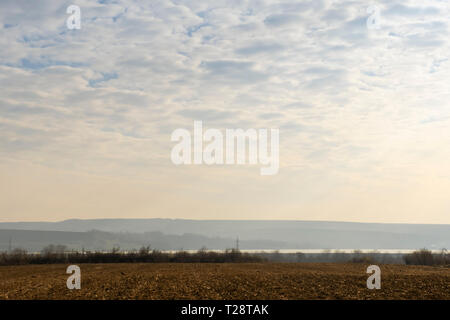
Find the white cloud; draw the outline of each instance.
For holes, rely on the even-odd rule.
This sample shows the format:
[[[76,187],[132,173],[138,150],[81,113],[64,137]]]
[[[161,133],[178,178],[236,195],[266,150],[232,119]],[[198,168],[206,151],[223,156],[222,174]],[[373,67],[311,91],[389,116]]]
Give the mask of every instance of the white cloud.
[[[307,212],[312,200],[320,201],[307,191],[313,176],[324,182],[317,184],[317,189],[348,183],[349,192],[370,187],[383,194],[381,181],[397,181],[393,188],[400,187],[405,176],[418,186],[428,170],[433,170],[438,186],[448,186],[448,128],[450,120],[449,4],[444,1],[374,1],[380,9],[380,30],[367,30],[367,5],[366,1],[199,1],[147,1],[129,0],[107,1],[29,1],[5,0],[0,3],[0,156],[4,159],[40,164],[48,167],[129,179],[166,179],[175,185],[193,182],[198,189],[192,196],[200,202],[206,184],[219,193],[230,187],[229,198],[240,192],[258,200],[257,191],[245,191],[251,184],[260,183],[265,192],[280,200],[280,211],[272,216],[314,219],[314,216],[296,216],[296,212]],[[205,126],[280,127],[280,177],[269,182],[259,180],[256,168],[179,169],[170,164],[170,132],[179,127],[192,128],[193,118],[204,121]],[[65,10],[72,2],[82,8],[82,30],[67,30]],[[350,208],[348,196],[337,197],[339,212],[328,206],[330,220],[345,220],[345,208]],[[305,194],[305,198],[284,202],[287,185]],[[437,205],[434,214],[435,219],[449,222]],[[194,171],[206,177],[192,181],[188,179]],[[246,182],[238,188],[232,186],[244,176]],[[427,219],[416,211],[417,220]],[[392,205],[401,210],[401,203]],[[372,214],[360,218],[372,219]]]

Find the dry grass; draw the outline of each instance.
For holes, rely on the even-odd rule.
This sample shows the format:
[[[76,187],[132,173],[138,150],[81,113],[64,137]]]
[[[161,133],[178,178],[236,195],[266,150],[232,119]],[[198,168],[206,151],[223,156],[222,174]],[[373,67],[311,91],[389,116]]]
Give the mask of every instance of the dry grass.
[[[450,299],[450,268],[438,267],[392,265],[381,265],[382,290],[367,290],[366,285],[367,276],[366,272],[367,265],[361,264],[279,263],[211,264],[180,263],[174,264],[164,263],[154,264],[92,264],[80,265],[82,276],[82,290],[67,290],[66,283],[68,276],[65,272],[67,265],[36,265],[0,267],[0,299],[446,299]]]

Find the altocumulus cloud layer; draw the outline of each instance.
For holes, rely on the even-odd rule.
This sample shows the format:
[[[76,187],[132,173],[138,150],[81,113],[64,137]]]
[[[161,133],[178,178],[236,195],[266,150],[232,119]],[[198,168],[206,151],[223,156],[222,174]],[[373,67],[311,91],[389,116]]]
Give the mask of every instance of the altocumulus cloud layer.
[[[2,220],[57,220],[73,217],[156,217],[338,220],[449,223],[450,151],[450,90],[449,31],[450,5],[448,1],[375,1],[380,13],[379,29],[367,29],[367,1],[131,1],[102,1],[2,0],[0,6],[0,189],[4,196],[0,205]],[[259,177],[259,167],[244,166],[210,167],[206,166],[176,167],[170,162],[170,133],[177,128],[192,128],[193,120],[202,120],[205,126],[217,128],[280,128],[280,173],[271,177]],[[66,8],[72,4],[79,5],[82,15],[81,30],[68,30]]]

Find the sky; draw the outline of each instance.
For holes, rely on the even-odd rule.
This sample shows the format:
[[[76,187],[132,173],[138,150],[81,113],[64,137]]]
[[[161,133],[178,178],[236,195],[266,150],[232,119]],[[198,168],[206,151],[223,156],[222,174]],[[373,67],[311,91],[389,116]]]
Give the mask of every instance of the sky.
[[[56,221],[75,218],[281,219],[408,223],[450,223],[450,118],[449,1],[336,1],[330,0],[286,1],[105,0],[101,1],[1,0],[0,9],[0,221]],[[279,170],[276,175],[260,176],[260,165],[173,165],[170,156],[172,148],[171,133],[179,127],[192,131],[195,120],[202,121],[204,127],[220,129],[279,128]],[[69,30],[66,24],[70,4],[81,8],[81,28]],[[367,25],[377,11],[376,28]]]

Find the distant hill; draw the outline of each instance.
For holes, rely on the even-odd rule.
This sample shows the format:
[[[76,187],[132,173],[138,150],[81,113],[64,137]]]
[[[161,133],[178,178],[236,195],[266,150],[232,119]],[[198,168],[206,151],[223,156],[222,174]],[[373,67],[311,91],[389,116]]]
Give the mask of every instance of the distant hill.
[[[45,247],[51,244],[59,244],[67,246],[68,249],[92,251],[100,251],[111,250],[118,247],[123,250],[139,249],[143,246],[149,246],[153,249],[164,250],[197,250],[203,247],[210,249],[218,249],[222,250],[235,247],[235,239],[231,239],[215,237],[207,237],[193,234],[173,235],[167,235],[160,232],[149,232],[137,234],[133,233],[113,233],[94,230],[86,232],[50,231],[26,230],[0,230],[0,251],[8,251],[10,240],[12,249],[17,248],[25,249],[30,252],[36,252],[40,251]],[[241,249],[269,248],[284,249],[293,247],[286,243],[273,241],[255,240],[244,240],[239,243]]]
[[[58,222],[26,222],[0,223],[0,229],[7,230],[60,231],[79,233],[94,230],[98,230],[108,233],[101,236],[103,240],[108,246],[115,242],[123,248],[130,246],[138,247],[148,242],[159,243],[161,248],[188,249],[197,249],[202,246],[212,249],[218,249],[234,246],[234,238],[239,237],[242,248],[253,249],[281,249],[285,248],[302,249],[407,249],[427,248],[432,249],[450,248],[450,225],[404,224],[391,224],[313,221],[257,220],[194,220],[172,219],[96,219],[92,220],[69,220]],[[5,238],[6,231],[0,231],[0,249],[9,241]],[[198,240],[186,242],[187,235]],[[151,233],[159,237],[148,238]],[[125,233],[133,234],[127,238]],[[40,237],[44,237],[45,233],[41,233]]]

